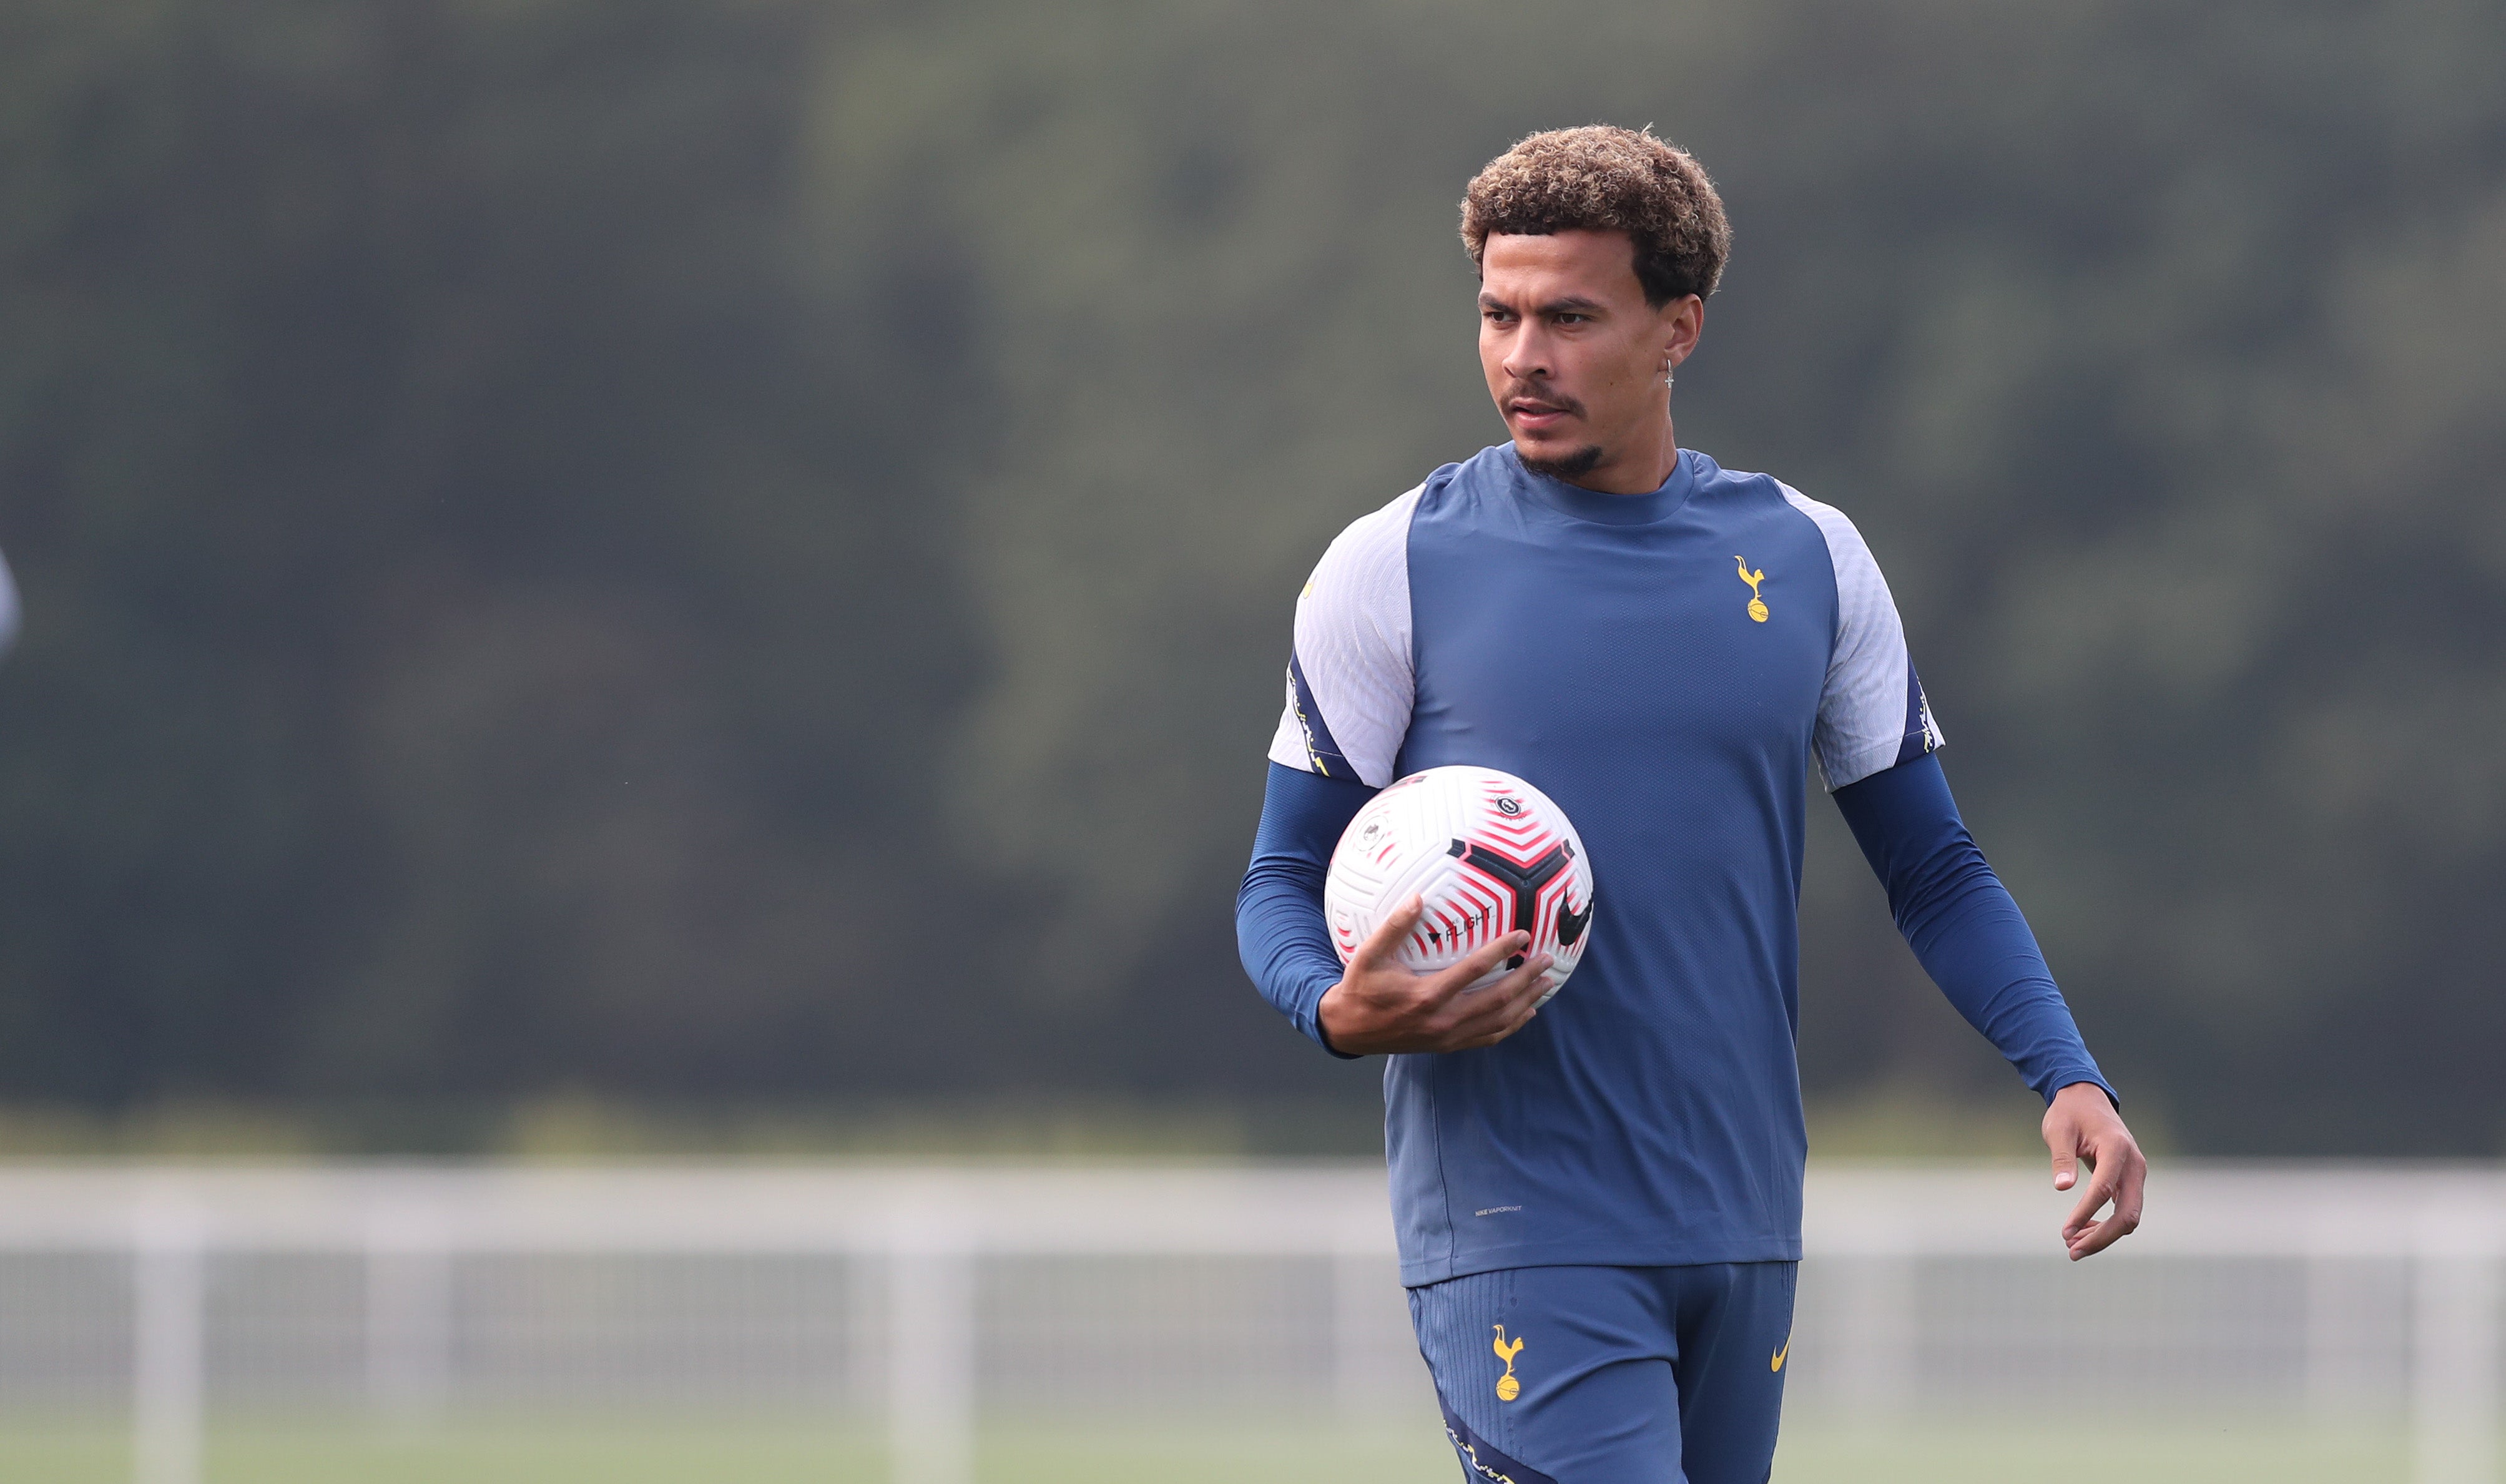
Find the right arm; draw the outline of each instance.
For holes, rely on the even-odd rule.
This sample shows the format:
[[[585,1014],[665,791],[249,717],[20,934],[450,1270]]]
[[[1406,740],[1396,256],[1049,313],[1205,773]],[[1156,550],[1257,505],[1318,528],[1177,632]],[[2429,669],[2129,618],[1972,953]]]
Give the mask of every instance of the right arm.
[[[1408,526],[1419,491],[1415,489],[1350,525],[1326,553],[1298,600],[1283,712],[1270,754],[1271,764],[1254,852],[1237,898],[1239,958],[1259,990],[1299,1030],[1338,1056],[1464,1049],[1501,1039],[1530,1016],[1549,959],[1539,956],[1486,991],[1464,995],[1465,987],[1527,945],[1527,934],[1509,935],[1448,970],[1419,976],[1397,962],[1398,944],[1416,923],[1415,903],[1392,913],[1343,969],[1325,923],[1322,899],[1331,855],[1351,817],[1391,778],[1414,700],[1407,555]]]
[[[1326,993],[1341,980],[1342,968],[1323,916],[1323,890],[1331,854],[1347,822],[1377,790],[1352,780],[1341,780],[1271,762],[1251,861],[1236,898],[1236,924],[1240,960],[1262,995],[1303,1033],[1342,1057],[1323,1032],[1318,1009]]]

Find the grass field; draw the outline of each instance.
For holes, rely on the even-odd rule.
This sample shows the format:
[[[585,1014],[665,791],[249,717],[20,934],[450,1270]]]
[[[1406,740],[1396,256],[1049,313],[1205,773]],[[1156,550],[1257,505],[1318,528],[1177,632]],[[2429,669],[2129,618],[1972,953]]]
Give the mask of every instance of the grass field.
[[[869,1435],[789,1424],[664,1425],[589,1421],[562,1425],[480,1424],[400,1438],[366,1428],[265,1423],[217,1429],[207,1451],[207,1484],[806,1484],[882,1479],[881,1451]],[[1992,1484],[2090,1476],[2157,1484],[2220,1484],[2224,1481],[2365,1484],[2405,1478],[2406,1453],[2399,1431],[2309,1430],[2261,1422],[2125,1425],[2119,1434],[2093,1435],[2086,1416],[2066,1428],[1948,1424],[1848,1432],[1805,1426],[1788,1430],[1773,1476],[1781,1484]],[[988,1428],[979,1453],[983,1484],[1268,1484],[1285,1477],[1334,1484],[1454,1484],[1456,1468],[1433,1428],[1272,1428],[1218,1423],[1111,1429],[1028,1422]],[[21,1420],[0,1428],[0,1479],[13,1484],[125,1484],[132,1474],[127,1443],[110,1429]]]

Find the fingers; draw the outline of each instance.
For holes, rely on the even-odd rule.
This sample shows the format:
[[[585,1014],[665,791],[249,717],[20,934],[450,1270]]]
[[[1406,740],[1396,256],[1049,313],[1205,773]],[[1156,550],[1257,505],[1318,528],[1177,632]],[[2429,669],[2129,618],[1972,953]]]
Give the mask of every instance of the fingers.
[[[1495,1044],[1516,1032],[1535,1015],[1545,988],[1544,976],[1555,960],[1550,955],[1534,955],[1500,981],[1462,997],[1449,1049],[1471,1049]]]
[[[1375,969],[1396,963],[1401,945],[1415,928],[1423,913],[1423,897],[1414,893],[1380,923],[1376,930],[1358,947],[1348,965],[1352,972]]]
[[[1423,917],[1423,897],[1414,893],[1385,919],[1353,955],[1349,967],[1352,973],[1396,968],[1409,972],[1398,960],[1402,948]],[[1434,981],[1431,997],[1440,999],[1461,992],[1495,968],[1498,963],[1526,950],[1530,940],[1527,932],[1516,931],[1490,941],[1450,966],[1428,977]]]
[[[1471,987],[1508,960],[1527,954],[1531,934],[1516,930],[1486,944],[1447,968],[1430,974],[1414,973],[1400,961],[1402,951],[1423,918],[1423,900],[1414,894],[1385,918],[1353,954],[1342,983],[1327,994],[1321,1010],[1335,1047],[1356,1053],[1463,1050],[1491,1045],[1518,1031],[1534,1014],[1544,987],[1540,980],[1556,960],[1549,955],[1530,956],[1497,980],[1475,992]]]
[[[2066,1245],[2076,1249],[2084,1233],[2090,1232],[2095,1224],[2095,1213],[2107,1205],[2113,1196],[2119,1172],[2114,1169],[2112,1162],[2093,1162],[2094,1173],[2085,1190],[2070,1212],[2061,1231]]]
[[[2146,1162],[2135,1146],[2130,1149],[2130,1158],[2125,1163],[2115,1201],[2116,1219],[2124,1223],[2122,1235],[2136,1229],[2142,1217],[2147,1173]]]
[[[2078,1261],[2102,1251],[2133,1229],[2119,1216],[2110,1216],[2069,1239],[2067,1253],[2070,1260]]]
[[[2054,1187],[2058,1192],[2072,1189],[2078,1178],[2078,1156],[2083,1150],[2083,1130],[2076,1106],[2069,1099],[2069,1091],[2066,1087],[2050,1102],[2039,1131],[2051,1153]]]
[[[1480,948],[1439,974],[1439,993],[1459,994],[1484,977],[1503,961],[1524,952],[1531,941],[1528,932],[1519,930],[1504,935]]]
[[[2126,1135],[2104,1147],[2090,1151],[2095,1176],[2061,1231],[2072,1261],[2098,1253],[2137,1228],[2141,1217],[2147,1162]],[[2111,1201],[2114,1210],[2103,1221],[2094,1220],[2095,1213]]]

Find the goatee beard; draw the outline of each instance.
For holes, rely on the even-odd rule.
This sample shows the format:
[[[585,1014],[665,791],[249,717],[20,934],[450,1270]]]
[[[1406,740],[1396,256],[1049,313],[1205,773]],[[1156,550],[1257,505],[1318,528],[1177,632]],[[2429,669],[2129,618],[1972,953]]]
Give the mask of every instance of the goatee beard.
[[[1603,460],[1605,451],[1599,445],[1585,447],[1569,454],[1554,457],[1542,457],[1521,454],[1521,461],[1526,469],[1536,474],[1570,482],[1590,473]]]

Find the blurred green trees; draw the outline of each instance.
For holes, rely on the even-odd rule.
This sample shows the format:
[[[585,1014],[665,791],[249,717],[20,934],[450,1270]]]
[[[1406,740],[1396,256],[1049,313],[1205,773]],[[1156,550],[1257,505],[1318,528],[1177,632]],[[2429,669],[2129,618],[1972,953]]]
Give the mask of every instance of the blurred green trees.
[[[626,1097],[844,1100],[1023,1088],[1351,1095],[1368,1079],[1299,1045],[1240,983],[1228,912],[1256,805],[1294,591],[1338,525],[1501,434],[1478,385],[1452,203],[1474,166],[1530,128],[1598,119],[1654,124],[1716,171],[1738,232],[1733,267],[1678,397],[1682,439],[1854,514],[1892,575],[1970,818],[2030,913],[2108,1070],[2196,1149],[2470,1152],[2506,1148],[2506,5],[1997,8],[1975,0],[1520,10],[1482,3],[955,5],[0,0],[0,532],[28,602],[24,647],[0,672],[0,1099],[111,1105],[162,1097],[499,1099],[581,1086]],[[1806,904],[1805,1073],[1813,1089],[1996,1087],[2009,1076],[1926,989],[1825,810]]]

